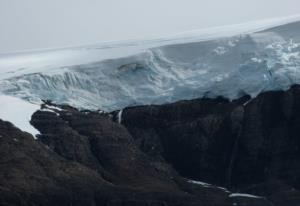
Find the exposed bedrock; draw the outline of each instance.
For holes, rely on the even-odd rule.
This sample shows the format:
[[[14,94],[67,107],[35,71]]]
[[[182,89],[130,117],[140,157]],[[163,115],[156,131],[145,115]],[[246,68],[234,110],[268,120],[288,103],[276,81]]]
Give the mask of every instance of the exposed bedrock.
[[[229,197],[229,193],[223,189],[212,186],[206,187],[193,183],[178,175],[174,169],[163,161],[156,165],[151,164],[150,157],[139,149],[125,127],[112,121],[110,115],[85,111],[81,112],[69,107],[61,111],[52,112],[48,109],[36,112],[32,118],[32,124],[42,132],[37,141],[29,134],[21,131],[8,122],[0,121],[0,205],[58,205],[125,206],[174,206],[185,205],[189,206],[202,205],[232,205],[235,199]],[[267,201],[258,199],[257,205]]]
[[[266,92],[251,100],[247,96],[231,102],[224,98],[208,99],[198,99],[157,106],[143,106],[127,108],[110,114],[97,111],[80,111],[72,107],[52,105],[48,102],[32,116],[31,122],[40,132],[38,140],[34,140],[31,135],[21,131],[8,122],[0,121],[0,205],[110,205],[185,206],[214,205],[289,206],[300,205],[300,156],[299,152],[300,116],[300,86],[294,86],[287,91]]]
[[[122,111],[122,122],[132,135],[135,141],[144,152],[152,157],[154,162],[163,159],[170,163],[182,176],[227,187],[237,191],[270,197],[276,203],[280,205],[299,204],[300,200],[300,149],[300,86],[294,86],[286,92],[280,91],[266,92],[251,100],[247,96],[232,102],[222,98],[214,99],[201,99],[189,101],[183,101],[172,104],[159,106],[144,106],[128,108]]]

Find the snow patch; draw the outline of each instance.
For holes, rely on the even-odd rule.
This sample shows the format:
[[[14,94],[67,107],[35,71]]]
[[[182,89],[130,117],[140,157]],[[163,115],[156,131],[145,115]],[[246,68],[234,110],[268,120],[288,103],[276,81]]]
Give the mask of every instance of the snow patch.
[[[199,181],[192,180],[188,180],[189,183],[200,185],[207,188],[216,188],[224,191],[225,192],[229,193],[229,190],[225,188],[217,186],[211,185],[211,184]]]
[[[63,111],[64,110],[60,108],[52,105],[45,105],[45,107],[51,110]]]
[[[37,134],[40,134],[39,131],[34,128],[30,123],[31,117],[33,113],[39,109],[39,105],[36,105],[23,100],[18,98],[0,94],[0,103],[1,107],[0,112],[0,119],[11,122],[12,123],[21,130],[29,133],[36,137]]]
[[[237,193],[233,193],[228,196],[232,198],[235,197],[240,197],[255,198],[264,198],[262,197],[249,194]]]
[[[206,187],[210,187],[213,185],[204,182],[192,180],[188,180],[189,183],[191,183],[199,185]]]
[[[42,111],[48,112],[55,113],[58,117],[59,115],[60,114],[50,109],[44,108],[39,111]]]

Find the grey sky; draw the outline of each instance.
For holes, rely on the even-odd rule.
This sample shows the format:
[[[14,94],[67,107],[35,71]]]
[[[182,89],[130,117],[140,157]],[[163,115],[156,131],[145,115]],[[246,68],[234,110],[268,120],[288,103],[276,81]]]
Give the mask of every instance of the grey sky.
[[[52,48],[86,44],[105,41],[118,40],[137,38],[147,38],[170,34],[190,30],[216,26],[227,24],[232,24],[267,18],[286,16],[296,14],[300,14],[300,0],[0,0],[0,53],[45,48]]]

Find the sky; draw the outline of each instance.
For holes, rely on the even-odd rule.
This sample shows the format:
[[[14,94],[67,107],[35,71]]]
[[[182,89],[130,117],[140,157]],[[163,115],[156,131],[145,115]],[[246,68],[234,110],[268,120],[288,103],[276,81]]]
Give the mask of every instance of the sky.
[[[57,48],[90,44],[101,42],[131,39],[144,39],[175,34],[186,31],[240,23],[263,19],[300,14],[300,0],[0,0],[0,54],[15,52],[48,48]]]

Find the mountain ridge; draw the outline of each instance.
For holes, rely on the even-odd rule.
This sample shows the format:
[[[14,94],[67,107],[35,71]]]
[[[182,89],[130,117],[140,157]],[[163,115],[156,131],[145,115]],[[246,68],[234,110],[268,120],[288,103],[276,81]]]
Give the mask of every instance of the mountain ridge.
[[[31,122],[40,132],[35,141],[30,134],[21,131],[8,122],[0,121],[0,162],[2,170],[0,170],[0,203],[11,205],[54,205],[143,205],[154,206],[158,205],[187,206],[201,205],[288,206],[294,206],[300,203],[299,180],[299,155],[298,127],[300,111],[300,85],[295,85],[287,91],[272,91],[261,94],[252,100],[247,96],[232,102],[221,97],[213,99],[205,98],[186,100],[170,104],[129,107],[122,110],[109,113],[98,111],[80,110],[66,105],[57,105],[47,101],[41,107],[32,117]]]

